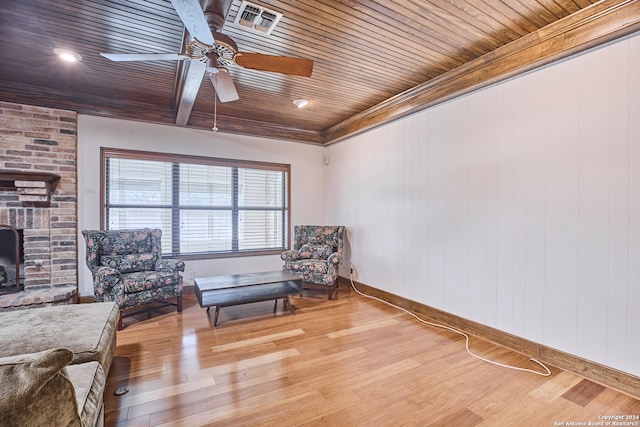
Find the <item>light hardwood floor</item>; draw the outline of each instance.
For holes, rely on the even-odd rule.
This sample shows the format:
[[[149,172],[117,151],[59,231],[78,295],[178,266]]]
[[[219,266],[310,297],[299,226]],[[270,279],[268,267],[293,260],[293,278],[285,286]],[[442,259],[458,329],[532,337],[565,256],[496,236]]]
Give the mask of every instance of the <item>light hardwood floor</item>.
[[[148,319],[144,316],[125,318],[125,328],[118,332],[116,354],[105,394],[105,426],[262,426],[267,425],[290,426],[552,426],[603,421],[599,417],[618,415],[634,417],[640,415],[640,401],[553,367],[551,378],[505,369],[472,358],[464,351],[464,338],[453,333],[423,325],[396,309],[358,295],[351,289],[341,286],[336,299],[329,301],[324,292],[305,292],[305,296],[290,299],[297,309],[292,315],[279,302],[277,314],[273,315],[273,301],[221,309],[218,327],[212,328],[211,315],[200,307],[192,294],[185,295],[184,311],[180,314],[167,308]],[[524,356],[472,336],[470,346],[474,352],[500,362],[535,369],[534,365]],[[117,387],[129,388],[129,393],[119,397],[113,394]],[[640,419],[624,420],[628,422],[640,424]]]

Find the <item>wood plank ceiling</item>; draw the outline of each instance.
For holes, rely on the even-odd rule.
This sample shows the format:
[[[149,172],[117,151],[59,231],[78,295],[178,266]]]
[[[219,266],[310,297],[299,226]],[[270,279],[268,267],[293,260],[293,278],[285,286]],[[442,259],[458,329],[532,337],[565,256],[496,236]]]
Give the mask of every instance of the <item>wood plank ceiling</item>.
[[[289,0],[251,1],[253,3],[284,14],[271,35],[258,34],[232,25],[242,1],[233,0],[222,32],[237,42],[240,51],[308,58],[314,61],[313,75],[309,78],[231,67],[230,72],[241,99],[216,105],[219,131],[264,136],[318,144],[328,144],[466,92],[640,29],[640,6],[638,1],[620,0]],[[175,125],[182,61],[110,62],[98,53],[181,53],[186,37],[183,25],[169,0],[4,0],[0,6],[0,100],[74,110],[81,113]],[[202,84],[187,126],[197,128],[212,129],[215,93],[207,77]],[[53,54],[56,48],[72,49],[83,57],[78,64],[64,64]],[[294,99],[308,99],[310,104],[302,110],[292,105]]]

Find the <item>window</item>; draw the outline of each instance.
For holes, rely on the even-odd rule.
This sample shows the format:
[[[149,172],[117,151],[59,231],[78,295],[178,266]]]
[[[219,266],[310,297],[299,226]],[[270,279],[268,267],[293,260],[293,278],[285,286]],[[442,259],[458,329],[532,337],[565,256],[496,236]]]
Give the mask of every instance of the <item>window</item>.
[[[162,243],[164,255],[206,257],[281,253],[289,244],[289,188],[290,165],[165,154],[103,148],[101,152],[103,172],[103,214],[102,223],[104,229],[160,228],[163,232]]]

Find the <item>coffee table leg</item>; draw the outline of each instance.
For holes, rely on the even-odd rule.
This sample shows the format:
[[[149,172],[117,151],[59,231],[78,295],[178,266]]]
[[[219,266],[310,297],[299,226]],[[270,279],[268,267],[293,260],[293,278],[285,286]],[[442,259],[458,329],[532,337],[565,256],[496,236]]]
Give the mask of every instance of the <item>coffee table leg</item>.
[[[277,297],[274,301],[274,312],[273,310],[274,314],[275,314],[277,310],[277,306],[278,300]]]
[[[218,317],[220,309],[220,306],[216,306],[216,308],[214,316],[214,327],[217,326]]]

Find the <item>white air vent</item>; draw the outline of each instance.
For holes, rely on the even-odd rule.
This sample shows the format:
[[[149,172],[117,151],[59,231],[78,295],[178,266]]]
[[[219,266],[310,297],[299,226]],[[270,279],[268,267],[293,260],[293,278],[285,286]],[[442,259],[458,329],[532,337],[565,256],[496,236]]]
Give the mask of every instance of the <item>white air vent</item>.
[[[255,32],[266,34],[271,34],[271,33],[283,15],[280,13],[266,9],[264,7],[245,1],[243,1],[234,21],[234,26],[240,28],[249,29]]]

